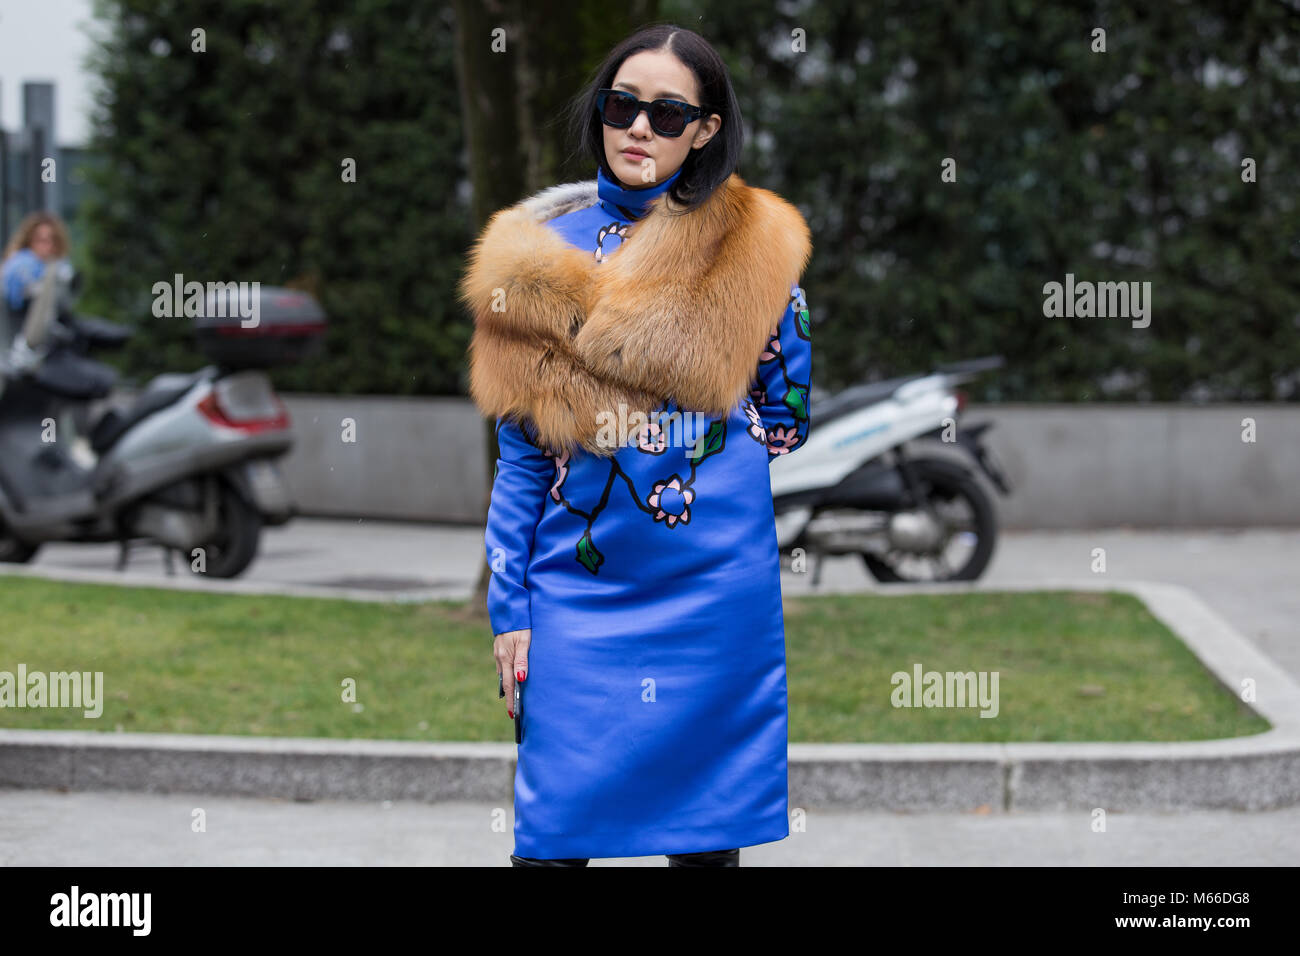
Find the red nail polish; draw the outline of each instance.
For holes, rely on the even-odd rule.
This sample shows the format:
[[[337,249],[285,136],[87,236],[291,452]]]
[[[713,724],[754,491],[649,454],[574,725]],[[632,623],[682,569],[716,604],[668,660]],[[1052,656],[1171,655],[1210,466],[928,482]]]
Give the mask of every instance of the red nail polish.
[[[526,674],[523,670],[519,670],[516,675],[517,681],[524,682],[526,678]]]
[[[507,712],[509,718],[513,719],[513,714],[512,710],[508,709]]]

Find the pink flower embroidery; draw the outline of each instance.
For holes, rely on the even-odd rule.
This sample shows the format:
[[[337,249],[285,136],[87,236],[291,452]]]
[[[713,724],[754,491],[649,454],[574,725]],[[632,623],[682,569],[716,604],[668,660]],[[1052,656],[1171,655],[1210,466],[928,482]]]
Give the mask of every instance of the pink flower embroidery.
[[[660,454],[665,450],[667,443],[667,437],[660,425],[656,422],[649,422],[639,428],[637,435],[637,446],[640,451],[652,454]]]
[[[744,408],[746,416],[750,423],[748,428],[749,434],[761,443],[766,443],[766,430],[761,418],[760,414],[752,402],[746,402]]]
[[[778,425],[767,431],[767,446],[770,452],[777,454],[785,454],[792,450],[798,443],[800,439],[798,429],[794,427],[788,428]]]
[[[549,457],[554,458],[556,473],[556,478],[550,490],[550,495],[557,503],[560,502],[560,488],[567,476],[567,465],[570,455],[569,451],[566,450],[563,454],[558,456],[552,451],[546,451],[545,454]]]
[[[760,354],[759,361],[764,362],[770,361],[776,357],[781,351],[781,346],[779,336],[779,324],[773,327],[768,345],[765,351]]]
[[[611,235],[617,236],[621,243],[628,235],[629,225],[615,222],[600,228],[597,237],[597,244],[594,253],[596,263],[602,263],[610,257],[604,250],[604,242]]]
[[[654,486],[653,492],[647,497],[647,503],[652,507],[658,509],[657,513],[653,516],[655,521],[665,520],[668,527],[673,527],[679,522],[683,524],[688,523],[690,519],[689,506],[695,495],[692,489],[682,487],[680,477],[675,473],[669,480],[657,482]]]

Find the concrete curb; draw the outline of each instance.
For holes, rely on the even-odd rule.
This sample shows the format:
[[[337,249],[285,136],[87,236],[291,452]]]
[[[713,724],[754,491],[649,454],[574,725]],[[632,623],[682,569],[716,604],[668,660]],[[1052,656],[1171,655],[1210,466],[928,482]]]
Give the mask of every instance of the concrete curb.
[[[1300,686],[1184,587],[1153,583],[1113,585],[1087,579],[1020,586],[938,585],[880,589],[881,594],[1065,590],[1114,591],[1134,594],[1187,645],[1234,695],[1244,679],[1254,680],[1259,698],[1253,707],[1274,725],[1268,732],[1247,737],[1172,743],[848,744],[790,744],[789,753],[790,806],[909,811],[1114,810],[1267,809],[1300,804]],[[511,804],[516,746],[512,743],[446,743],[225,736],[0,730],[0,787],[256,796],[304,800],[478,800]]]
[[[50,566],[32,567],[0,563],[0,576],[8,575],[58,581],[224,594],[247,595],[264,595],[335,599],[376,603],[408,603],[435,600],[465,600],[474,585],[405,590],[379,591],[371,589],[256,581],[237,579],[200,578],[185,569],[177,558],[178,570],[174,578],[152,578],[111,571],[88,570]]]

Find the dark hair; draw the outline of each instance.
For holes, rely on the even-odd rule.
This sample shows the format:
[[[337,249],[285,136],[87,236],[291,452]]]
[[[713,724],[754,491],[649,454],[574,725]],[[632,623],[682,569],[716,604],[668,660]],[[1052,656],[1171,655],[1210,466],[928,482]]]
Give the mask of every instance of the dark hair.
[[[656,24],[641,29],[618,44],[596,70],[587,86],[572,102],[569,109],[569,124],[576,154],[586,153],[592,155],[607,177],[618,182],[607,162],[604,149],[603,126],[596,109],[597,91],[611,85],[620,67],[629,56],[639,52],[666,50],[674,54],[695,76],[699,90],[699,106],[705,110],[705,117],[716,112],[723,121],[720,130],[702,148],[689,150],[678,177],[668,191],[675,201],[690,209],[700,204],[737,169],[744,138],[740,110],[725,63],[711,45],[694,31],[671,24]]]

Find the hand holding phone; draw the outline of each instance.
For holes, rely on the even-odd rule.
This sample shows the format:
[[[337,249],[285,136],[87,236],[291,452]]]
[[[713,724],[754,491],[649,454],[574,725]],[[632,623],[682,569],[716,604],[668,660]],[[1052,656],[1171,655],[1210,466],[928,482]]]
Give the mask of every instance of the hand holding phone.
[[[516,680],[514,686],[514,709],[515,741],[517,744],[522,743],[522,682]]]

